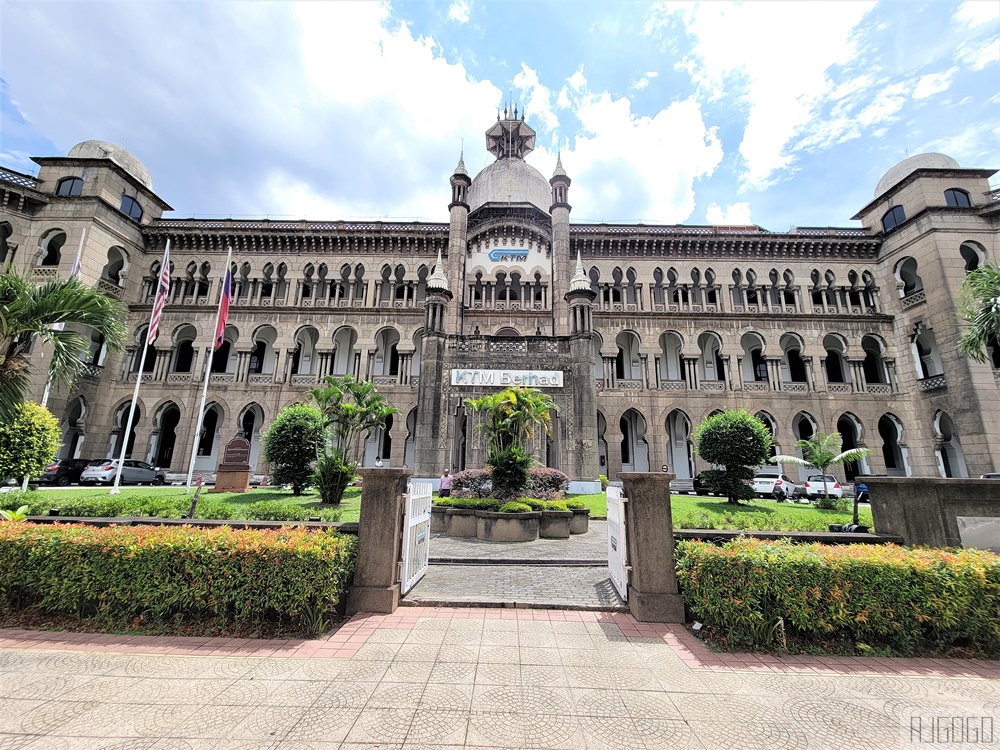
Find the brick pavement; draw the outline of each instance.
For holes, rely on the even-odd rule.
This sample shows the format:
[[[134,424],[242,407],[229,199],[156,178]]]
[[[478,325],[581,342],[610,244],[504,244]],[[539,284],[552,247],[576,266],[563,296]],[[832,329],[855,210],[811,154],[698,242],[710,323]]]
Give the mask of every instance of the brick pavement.
[[[330,638],[284,643],[230,639],[184,639],[0,630],[0,748],[12,750],[203,750],[324,750],[547,747],[556,748],[933,748],[919,739],[934,719],[963,718],[965,727],[1000,724],[1000,662],[917,659],[803,658],[711,654],[681,626],[642,625],[626,614],[537,610],[411,608],[386,616],[358,615]],[[996,731],[975,746],[997,748],[1000,737]]]

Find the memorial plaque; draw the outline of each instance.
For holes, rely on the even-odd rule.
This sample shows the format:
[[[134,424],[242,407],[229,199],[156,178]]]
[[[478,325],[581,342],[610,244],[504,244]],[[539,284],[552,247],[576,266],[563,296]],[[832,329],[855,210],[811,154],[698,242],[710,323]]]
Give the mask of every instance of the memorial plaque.
[[[239,434],[226,444],[223,454],[223,461],[217,467],[215,487],[210,492],[245,492],[250,490],[251,467],[249,463],[250,455],[250,442]]]
[[[232,440],[226,445],[223,464],[245,465],[249,465],[250,451],[250,445],[249,441],[242,437],[237,437]]]

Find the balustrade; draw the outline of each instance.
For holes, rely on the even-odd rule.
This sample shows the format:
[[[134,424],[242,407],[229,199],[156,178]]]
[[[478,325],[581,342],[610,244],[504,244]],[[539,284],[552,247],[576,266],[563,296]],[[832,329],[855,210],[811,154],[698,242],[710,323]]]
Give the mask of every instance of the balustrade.
[[[699,386],[700,390],[710,392],[718,392],[725,391],[726,389],[724,380],[701,380]]]
[[[919,387],[921,392],[928,392],[943,389],[947,387],[947,382],[944,374],[941,374],[921,379],[918,382]]]
[[[675,391],[687,390],[687,383],[683,380],[661,380],[659,387],[660,390]]]
[[[910,309],[922,303],[926,302],[926,295],[924,290],[919,290],[901,298],[901,305],[904,310]]]

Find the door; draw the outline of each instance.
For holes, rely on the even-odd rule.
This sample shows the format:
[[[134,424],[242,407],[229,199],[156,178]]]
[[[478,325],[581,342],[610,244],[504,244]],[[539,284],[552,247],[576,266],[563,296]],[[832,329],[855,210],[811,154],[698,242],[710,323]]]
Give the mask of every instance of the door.
[[[429,548],[431,507],[433,486],[430,481],[413,480],[409,484],[409,491],[405,498],[405,514],[402,539],[400,573],[401,595],[406,593],[425,575],[429,562]]]

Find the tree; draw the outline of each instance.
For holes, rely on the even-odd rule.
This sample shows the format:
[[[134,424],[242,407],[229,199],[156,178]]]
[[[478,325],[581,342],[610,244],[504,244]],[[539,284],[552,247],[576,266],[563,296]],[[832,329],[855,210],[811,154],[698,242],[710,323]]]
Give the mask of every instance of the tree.
[[[76,279],[50,281],[38,286],[9,268],[0,278],[0,421],[12,419],[18,404],[24,401],[29,381],[28,353],[34,341],[50,344],[53,350],[48,372],[53,383],[72,385],[85,368],[91,337],[71,328],[85,325],[99,332],[109,352],[118,352],[124,348],[127,333],[124,322],[125,307],[98,290],[86,286]]]
[[[958,347],[959,352],[980,363],[987,362],[985,347],[991,344],[995,345],[1000,337],[1000,268],[992,265],[986,265],[967,274],[962,289],[962,304],[964,316],[971,326],[959,340]]]
[[[284,408],[276,417],[263,435],[264,459],[271,467],[273,481],[277,484],[291,484],[294,495],[301,495],[313,473],[313,463],[317,457],[317,451],[322,441],[322,416],[318,408],[310,404],[298,403]]]
[[[339,504],[346,488],[354,476],[360,458],[361,436],[369,431],[385,427],[388,417],[398,412],[371,381],[357,381],[349,375],[338,378],[328,375],[324,380],[326,387],[310,391],[309,396],[315,403],[322,417],[322,438],[319,444],[315,477],[323,503]]]
[[[729,504],[739,504],[739,500],[751,500],[755,495],[752,482],[757,467],[766,461],[771,449],[771,436],[766,426],[761,420],[744,410],[727,410],[710,416],[695,429],[694,438],[698,455],[714,466],[722,466],[723,470],[715,469],[706,472],[707,483],[717,492],[727,494]]]
[[[0,477],[20,479],[38,476],[52,462],[61,444],[61,433],[57,418],[45,408],[33,402],[22,402],[16,406],[12,419],[0,425]]]
[[[823,476],[824,496],[829,496],[828,485],[826,478],[828,467],[857,461],[871,454],[871,450],[867,448],[857,448],[841,452],[842,444],[842,437],[838,432],[828,433],[818,432],[813,440],[797,440],[796,445],[802,452],[802,459],[796,456],[778,455],[770,459],[772,463],[790,463],[796,465],[816,468]]]
[[[465,404],[474,411],[486,413],[486,421],[478,426],[485,431],[487,442],[487,460],[492,467],[493,493],[497,498],[515,497],[527,486],[532,460],[528,447],[533,437],[535,425],[541,425],[550,435],[551,423],[551,411],[556,407],[551,397],[534,388],[510,387],[501,391],[476,398],[465,398]]]

